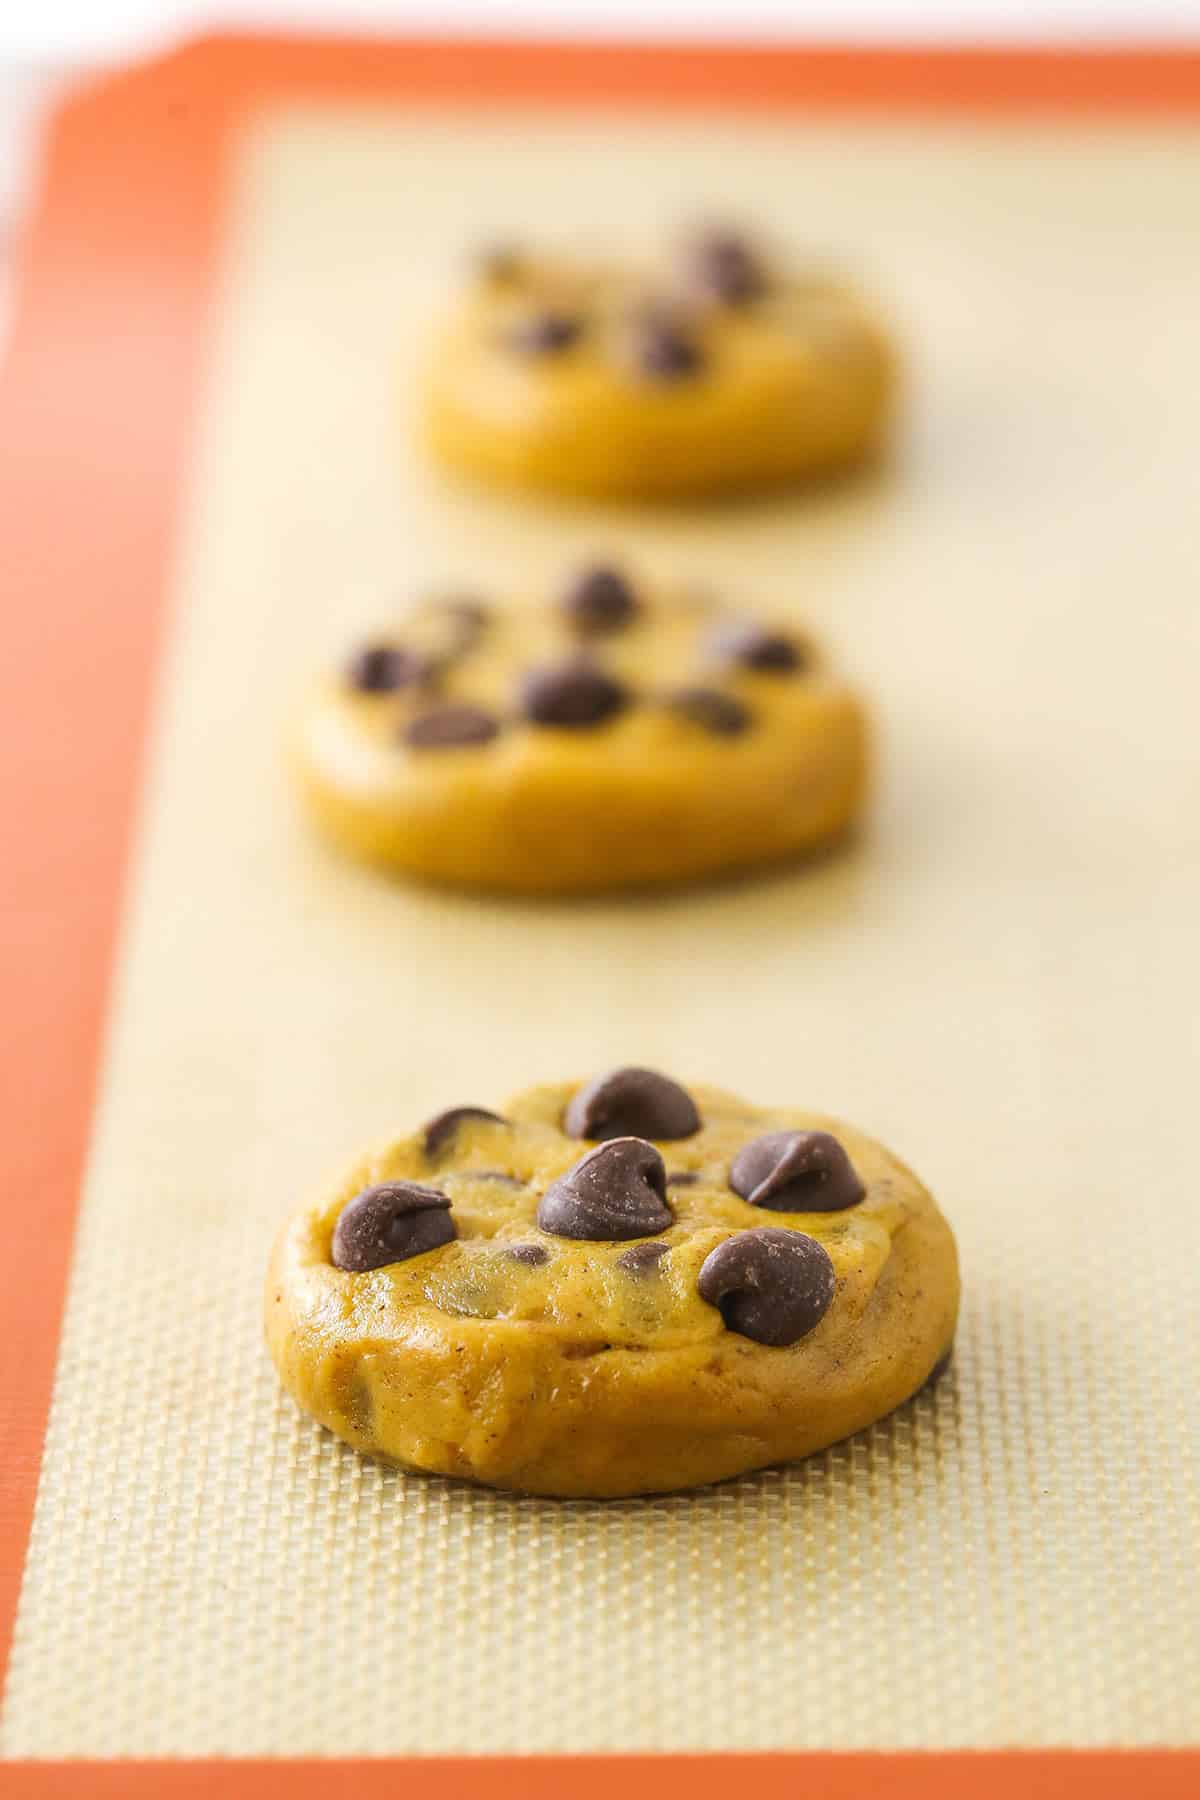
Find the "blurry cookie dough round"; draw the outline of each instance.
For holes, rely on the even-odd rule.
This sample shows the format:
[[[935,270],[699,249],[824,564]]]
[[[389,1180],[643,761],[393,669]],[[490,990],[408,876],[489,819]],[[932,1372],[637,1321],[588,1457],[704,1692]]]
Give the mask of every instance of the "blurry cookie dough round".
[[[299,719],[294,759],[303,791],[319,824],[340,847],[380,865],[414,876],[499,890],[552,894],[664,883],[775,861],[835,841],[853,823],[863,803],[867,763],[865,718],[860,701],[792,625],[722,607],[696,592],[634,584],[619,568],[597,565],[579,570],[549,602],[505,607],[462,597],[430,601],[413,609],[398,630],[368,643],[317,685]]]
[[[913,1395],[948,1364],[960,1290],[954,1237],[932,1198],[909,1168],[860,1131],[801,1110],[760,1108],[708,1087],[686,1088],[651,1070],[625,1067],[588,1082],[535,1087],[498,1113],[461,1105],[363,1157],[331,1193],[290,1220],[274,1249],[266,1293],[267,1340],[283,1384],[305,1410],[354,1447],[403,1466],[533,1494],[608,1497],[691,1487],[810,1454],[872,1423]]]
[[[434,347],[424,394],[427,442],[443,464],[488,483],[570,495],[654,500],[768,489],[838,472],[875,455],[885,438],[895,387],[894,356],[885,332],[856,291],[842,279],[814,270],[786,270],[731,231],[709,230],[684,242],[676,259],[658,278],[618,267],[591,268],[505,249],[480,257],[472,285]]]

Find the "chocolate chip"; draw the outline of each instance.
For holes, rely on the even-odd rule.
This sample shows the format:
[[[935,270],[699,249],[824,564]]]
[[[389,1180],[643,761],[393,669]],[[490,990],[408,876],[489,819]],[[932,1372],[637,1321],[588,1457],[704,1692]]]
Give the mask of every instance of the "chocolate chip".
[[[653,1270],[670,1249],[666,1244],[643,1242],[634,1245],[616,1258],[616,1266],[635,1274],[646,1274]]]
[[[692,1186],[698,1184],[700,1177],[697,1171],[675,1171],[667,1174],[667,1186]]]
[[[827,1131],[781,1131],[763,1134],[742,1148],[732,1161],[729,1180],[733,1190],[753,1205],[786,1212],[831,1212],[850,1207],[863,1199],[866,1191],[841,1143]]]
[[[514,350],[533,355],[558,354],[570,348],[582,336],[583,322],[578,316],[545,308],[529,315],[516,323],[509,331],[507,341]]]
[[[661,1141],[682,1139],[694,1135],[701,1127],[701,1118],[689,1094],[678,1084],[655,1071],[626,1066],[597,1077],[575,1092],[564,1113],[564,1128],[569,1135],[598,1141],[631,1135]]]
[[[419,1256],[454,1239],[456,1234],[448,1197],[436,1190],[404,1180],[366,1188],[347,1204],[338,1219],[332,1239],[332,1262],[342,1270],[363,1272]]]
[[[391,645],[375,644],[362,647],[352,658],[346,667],[346,677],[350,685],[361,692],[376,693],[390,692],[426,681],[433,671],[428,658],[414,651]]]
[[[549,1254],[544,1246],[534,1243],[519,1244],[506,1247],[506,1254],[512,1260],[520,1264],[532,1267],[541,1266],[549,1260]]]
[[[476,746],[488,742],[497,736],[500,728],[498,720],[491,714],[474,705],[449,703],[421,713],[406,723],[403,734],[405,741],[413,748],[434,749]]]
[[[456,1134],[459,1126],[464,1120],[481,1119],[502,1123],[508,1122],[488,1109],[467,1105],[445,1110],[424,1126],[424,1147],[426,1156],[433,1156],[439,1153]]]
[[[762,672],[798,672],[804,668],[808,660],[807,653],[797,640],[785,633],[767,628],[753,621],[733,621],[721,627],[711,640],[711,649],[716,661]]]
[[[621,684],[588,659],[579,656],[553,666],[531,671],[523,678],[521,694],[523,708],[528,718],[536,724],[576,729],[597,726],[623,708],[627,696]]]
[[[739,234],[725,229],[711,229],[698,235],[686,249],[685,261],[690,283],[700,292],[727,304],[735,305],[747,303],[761,297],[767,286],[766,273],[761,261]]]
[[[577,1239],[609,1241],[650,1236],[668,1229],[674,1218],[665,1198],[665,1166],[655,1146],[635,1136],[622,1136],[595,1147],[547,1189],[539,1204],[536,1221],[541,1229],[555,1235]]]
[[[679,688],[667,696],[667,704],[672,711],[691,722],[714,734],[727,736],[740,734],[751,725],[752,716],[748,708],[737,698],[718,689],[701,686]]]
[[[727,1328],[764,1345],[781,1348],[799,1341],[821,1321],[833,1298],[835,1283],[834,1265],[825,1249],[814,1239],[801,1233],[775,1228],[755,1228],[729,1237],[707,1256],[699,1271],[698,1290],[702,1299],[720,1308]]]
[[[677,321],[662,313],[647,313],[634,322],[631,333],[632,357],[638,369],[645,375],[655,379],[676,380],[692,375],[702,367],[704,359],[698,344]]]
[[[581,570],[569,583],[561,601],[563,610],[574,629],[588,635],[609,633],[627,627],[637,612],[637,601],[631,584],[618,570],[609,566],[596,565]]]

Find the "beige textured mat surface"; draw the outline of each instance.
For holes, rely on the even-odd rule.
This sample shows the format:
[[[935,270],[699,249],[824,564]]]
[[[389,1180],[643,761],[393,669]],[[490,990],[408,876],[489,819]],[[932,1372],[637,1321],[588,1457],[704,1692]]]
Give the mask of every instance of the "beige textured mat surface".
[[[1197,918],[1200,908],[1194,396],[1200,376],[1197,134],[1025,134],[960,127],[581,124],[294,115],[246,145],[202,455],[179,570],[178,608],[1,1742],[7,1756],[1186,1742],[1200,1737],[1195,1139]],[[685,1498],[604,1505],[518,1501],[365,1466],[280,1401],[260,1343],[259,1292],[267,1244],[283,1213],[364,1140],[453,1103],[633,1057],[759,1097],[841,1112],[882,1137],[931,1181],[960,1233],[967,1299],[956,1375],[883,1426],[805,1466]],[[277,757],[282,715],[310,665],[429,573],[494,589],[549,574],[571,553],[629,544],[653,565],[796,605],[879,698],[884,776],[872,828],[853,854],[765,882],[631,904],[499,905],[396,888],[324,855],[294,818]],[[525,510],[449,492],[411,457],[399,419],[418,327],[456,250],[481,230],[639,238],[700,202],[750,211],[789,238],[852,251],[910,328],[917,363],[910,431],[893,475],[811,500],[664,518]]]

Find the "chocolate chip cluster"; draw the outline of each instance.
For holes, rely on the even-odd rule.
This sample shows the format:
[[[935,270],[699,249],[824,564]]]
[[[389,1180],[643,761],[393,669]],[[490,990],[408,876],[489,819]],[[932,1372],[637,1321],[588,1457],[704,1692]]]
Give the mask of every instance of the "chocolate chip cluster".
[[[690,1171],[669,1175],[658,1144],[691,1138],[703,1124],[692,1097],[679,1084],[651,1070],[626,1066],[596,1078],[573,1094],[562,1119],[565,1134],[594,1144],[564,1174],[547,1186],[537,1205],[537,1226],[548,1236],[605,1243],[638,1240],[614,1260],[623,1273],[642,1280],[658,1271],[670,1246],[650,1243],[675,1224],[668,1189],[700,1179]],[[703,1260],[696,1287],[701,1299],[718,1308],[729,1331],[778,1348],[795,1343],[820,1323],[834,1296],[833,1262],[819,1241],[796,1230],[753,1226],[730,1235]],[[857,1205],[866,1191],[842,1144],[828,1131],[778,1130],[751,1139],[733,1157],[727,1176],[730,1189],[750,1206],[770,1212],[833,1212]],[[333,1233],[332,1260],[339,1269],[362,1272],[424,1254],[456,1236],[449,1197],[436,1188],[407,1180],[368,1187],[345,1206]],[[476,1117],[506,1123],[486,1109],[465,1106],[442,1113],[424,1128],[424,1154],[434,1162],[450,1147],[462,1121]],[[511,1260],[530,1266],[545,1264],[550,1254],[544,1244],[511,1245]]]
[[[658,383],[685,380],[703,373],[710,358],[703,342],[703,323],[712,308],[746,308],[769,292],[769,277],[763,260],[740,234],[724,228],[709,228],[687,237],[677,254],[666,290],[623,305],[613,321],[601,295],[589,303],[535,298],[508,323],[501,340],[515,354],[536,359],[557,358],[602,337],[614,341],[620,362],[645,380]],[[480,277],[489,285],[517,298],[528,285],[536,291],[536,271],[518,250],[505,246],[485,251],[478,261]]]
[[[735,737],[751,729],[754,716],[744,700],[719,684],[720,675],[739,670],[775,676],[800,675],[808,669],[808,650],[799,638],[748,619],[727,619],[714,629],[702,653],[709,677],[641,697],[603,666],[603,641],[637,626],[648,605],[621,570],[597,563],[573,575],[556,603],[570,646],[557,660],[521,671],[515,681],[513,714],[506,718],[477,704],[438,697],[445,677],[467,659],[489,629],[491,614],[482,601],[457,599],[435,603],[427,610],[439,616],[445,630],[437,651],[394,643],[373,643],[360,647],[345,666],[345,682],[354,692],[371,697],[406,695],[418,703],[400,727],[400,741],[415,752],[485,746],[511,724],[576,731],[599,727],[641,701],[660,706],[685,722],[713,736]]]

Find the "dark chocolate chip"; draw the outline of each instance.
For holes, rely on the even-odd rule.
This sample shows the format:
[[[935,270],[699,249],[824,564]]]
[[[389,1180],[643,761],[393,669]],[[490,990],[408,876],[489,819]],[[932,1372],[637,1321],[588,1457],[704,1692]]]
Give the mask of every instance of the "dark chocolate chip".
[[[694,1171],[675,1171],[667,1174],[667,1186],[692,1186],[697,1184],[700,1179],[699,1173]]]
[[[375,644],[362,647],[352,658],[346,667],[346,677],[351,686],[362,692],[375,693],[391,692],[426,681],[433,671],[428,658],[414,651],[391,645]]]
[[[698,1290],[703,1300],[719,1307],[727,1328],[764,1345],[780,1348],[797,1342],[818,1324],[831,1303],[835,1288],[835,1272],[829,1255],[815,1239],[798,1232],[775,1228],[754,1228],[728,1238],[708,1255],[699,1271]]]
[[[619,570],[609,566],[595,565],[582,570],[570,581],[562,598],[562,608],[573,628],[586,635],[603,634],[623,629],[632,621],[638,609],[636,597],[631,584]]]
[[[506,1254],[512,1260],[520,1264],[532,1267],[541,1266],[549,1260],[549,1254],[544,1246],[534,1243],[513,1245],[506,1248]]]
[[[350,1201],[340,1215],[333,1234],[332,1259],[335,1266],[348,1271],[363,1272],[415,1257],[453,1240],[456,1234],[448,1197],[436,1190],[404,1180],[366,1188]]]
[[[809,660],[805,649],[795,638],[783,632],[769,629],[753,621],[733,621],[722,626],[711,639],[712,654],[717,661],[763,672],[782,673],[800,672]]]
[[[600,1075],[575,1092],[564,1113],[564,1129],[573,1137],[601,1140],[630,1136],[660,1141],[677,1140],[694,1135],[701,1127],[701,1118],[689,1094],[679,1084],[660,1074],[640,1067],[625,1067]]]
[[[667,704],[671,710],[689,721],[716,735],[730,736],[739,734],[750,727],[752,719],[749,709],[737,698],[718,689],[701,686],[679,688],[667,696]]]
[[[481,1119],[503,1123],[508,1123],[502,1117],[487,1109],[468,1105],[445,1110],[424,1126],[424,1149],[427,1156],[437,1155],[456,1134],[460,1124],[467,1119]]]
[[[631,331],[632,358],[643,375],[658,380],[676,380],[695,374],[703,365],[704,357],[696,341],[678,321],[665,314],[651,312],[636,318]]]
[[[733,1159],[729,1176],[731,1188],[752,1205],[785,1212],[830,1212],[844,1209],[862,1201],[866,1190],[841,1143],[827,1131],[780,1131],[764,1134],[743,1147]]]
[[[726,229],[710,229],[697,235],[685,251],[685,261],[690,284],[704,294],[732,306],[759,299],[767,289],[766,269],[742,236]]]
[[[524,676],[521,687],[521,699],[526,716],[535,724],[576,729],[599,725],[622,709],[626,702],[626,693],[621,684],[588,659],[578,656],[556,665],[531,671]]]
[[[646,1274],[653,1270],[668,1252],[669,1246],[660,1243],[644,1242],[634,1245],[616,1258],[616,1266],[635,1274]]]
[[[611,1241],[651,1236],[668,1229],[674,1218],[665,1198],[665,1167],[656,1147],[638,1137],[624,1136],[596,1146],[547,1189],[539,1204],[536,1221],[541,1229],[556,1235],[576,1239]]]
[[[456,748],[483,745],[497,736],[500,728],[498,720],[484,709],[469,704],[449,703],[421,713],[407,722],[402,735],[410,747],[422,749]]]
[[[509,332],[507,341],[513,349],[532,355],[556,354],[564,352],[577,342],[583,331],[583,321],[576,315],[550,309],[545,309],[530,314],[513,325]]]

